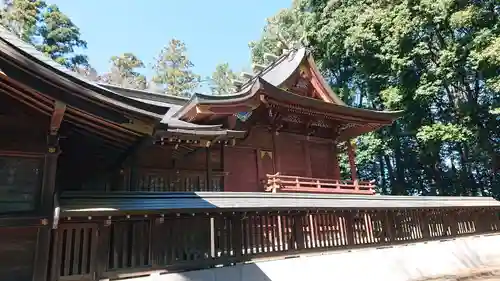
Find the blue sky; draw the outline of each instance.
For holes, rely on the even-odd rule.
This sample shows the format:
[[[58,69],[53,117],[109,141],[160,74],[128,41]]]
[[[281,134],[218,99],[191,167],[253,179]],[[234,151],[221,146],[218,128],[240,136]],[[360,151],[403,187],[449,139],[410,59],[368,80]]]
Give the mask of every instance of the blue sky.
[[[171,38],[179,39],[185,42],[188,48],[188,54],[195,66],[194,70],[203,77],[211,75],[216,64],[222,62],[228,62],[236,72],[250,66],[250,54],[248,46],[248,42],[259,38],[267,18],[275,14],[280,9],[291,6],[291,0],[256,0],[248,1],[226,0],[198,1],[190,0],[78,0],[46,0],[50,4],[56,4],[81,29],[82,38],[88,42],[88,49],[83,52],[90,57],[90,63],[101,73],[109,70],[109,58],[114,55],[118,55],[125,52],[133,52],[149,66],[161,48],[167,44]],[[149,76],[151,71],[146,69],[142,71]]]

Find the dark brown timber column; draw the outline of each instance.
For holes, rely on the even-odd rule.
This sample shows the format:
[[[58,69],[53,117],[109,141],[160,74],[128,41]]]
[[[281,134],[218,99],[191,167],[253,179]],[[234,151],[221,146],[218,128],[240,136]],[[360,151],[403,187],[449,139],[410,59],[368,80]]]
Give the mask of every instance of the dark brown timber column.
[[[208,146],[205,148],[206,160],[206,191],[214,191],[216,190],[213,190],[212,181],[212,166],[211,151],[210,146]],[[221,191],[223,190],[219,190],[217,191]]]
[[[45,217],[49,217],[53,218],[54,214],[54,199],[56,178],[57,162],[60,153],[59,142],[59,130],[66,108],[66,104],[56,101],[54,105],[54,110],[51,119],[50,130],[47,139],[47,149],[45,152],[45,157],[43,169],[43,177],[42,186],[40,194],[40,213]],[[34,272],[33,281],[44,281],[48,279],[48,269],[50,262],[50,256],[49,255],[51,246],[50,244],[52,220],[38,230],[37,243],[35,257]]]

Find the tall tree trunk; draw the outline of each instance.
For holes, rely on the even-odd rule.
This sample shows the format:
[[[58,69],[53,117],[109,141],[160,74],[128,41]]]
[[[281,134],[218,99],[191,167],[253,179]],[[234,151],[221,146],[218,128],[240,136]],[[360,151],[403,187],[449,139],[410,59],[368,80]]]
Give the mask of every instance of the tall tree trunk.
[[[386,173],[385,175],[384,157],[382,153],[381,152],[378,156],[378,160],[379,164],[381,181],[380,180],[382,194],[389,194],[388,185],[387,187]]]

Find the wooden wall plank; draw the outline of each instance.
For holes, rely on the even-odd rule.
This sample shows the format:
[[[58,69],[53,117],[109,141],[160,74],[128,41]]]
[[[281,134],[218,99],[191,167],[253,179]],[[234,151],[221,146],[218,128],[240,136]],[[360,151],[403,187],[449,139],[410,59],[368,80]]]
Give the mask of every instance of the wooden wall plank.
[[[258,182],[257,159],[256,150],[252,149],[236,147],[226,147],[224,153],[225,159],[224,159],[226,170],[228,174],[225,178],[225,182],[224,185],[225,191],[240,191],[253,192],[251,191],[259,192],[263,191],[263,186]]]
[[[36,243],[38,228],[27,228],[17,227],[15,228],[0,228],[0,274],[2,281],[25,281],[32,280],[33,276],[33,271],[34,257],[36,249]]]

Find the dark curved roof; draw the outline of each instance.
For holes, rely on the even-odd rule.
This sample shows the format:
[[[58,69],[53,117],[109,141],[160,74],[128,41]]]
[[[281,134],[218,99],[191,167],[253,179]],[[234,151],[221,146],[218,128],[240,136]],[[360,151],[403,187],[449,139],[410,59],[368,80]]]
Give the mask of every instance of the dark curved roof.
[[[67,69],[40,52],[33,46],[23,41],[0,26],[0,59],[6,62],[3,66],[7,68],[12,67],[22,67],[25,72],[56,85],[66,92],[56,91],[41,91],[46,95],[76,107],[83,111],[91,107],[104,107],[109,111],[113,111],[117,114],[147,120],[146,123],[157,126],[163,130],[169,128],[170,132],[177,131],[190,132],[195,136],[197,130],[202,130],[207,133],[212,132],[214,136],[222,133],[239,135],[243,132],[233,132],[214,125],[199,125],[180,120],[184,115],[198,105],[236,104],[253,99],[256,108],[259,103],[257,93],[266,95],[281,102],[299,104],[308,108],[340,115],[348,115],[352,117],[358,117],[384,123],[391,122],[400,116],[401,112],[384,112],[355,108],[347,106],[333,92],[319,74],[320,82],[327,91],[333,102],[326,102],[291,93],[279,88],[288,79],[306,62],[312,67],[313,72],[318,72],[311,55],[305,48],[290,51],[284,54],[242,86],[240,91],[231,95],[219,96],[200,94],[193,95],[190,99],[168,95],[104,84],[99,84],[89,80],[82,76]],[[15,68],[11,68],[8,76],[16,75]],[[13,77],[19,81],[23,81],[21,77]],[[27,85],[34,89],[37,85]],[[96,109],[91,113],[98,112]]]
[[[123,96],[126,96],[132,99],[140,101],[144,103],[170,108],[173,106],[181,106],[185,104],[189,101],[190,98],[171,95],[144,90],[134,89],[109,84],[101,83],[96,83],[100,86],[108,89]]]
[[[252,84],[247,86],[244,92],[238,92],[238,94],[230,96],[230,98],[225,98],[217,96],[198,95],[187,104],[174,114],[175,117],[180,118],[195,107],[199,105],[218,105],[237,104],[252,101],[256,102],[255,107],[259,105],[258,94],[264,94],[274,100],[292,105],[295,104],[313,111],[329,113],[338,115],[342,119],[348,121],[354,121],[358,118],[366,120],[370,120],[376,123],[390,124],[402,115],[403,111],[378,111],[353,107],[350,106],[324,102],[324,101],[296,94],[282,89],[265,80],[262,76],[252,80]]]
[[[258,73],[251,79],[244,84],[238,92],[230,95],[218,96],[202,94],[196,94],[181,108],[173,116],[182,119],[197,106],[202,105],[235,105],[245,103],[249,103],[255,107],[259,105],[256,94],[263,94],[271,98],[292,104],[300,105],[304,108],[313,108],[321,111],[332,112],[346,115],[346,119],[350,116],[357,116],[361,118],[367,118],[374,121],[379,121],[383,123],[392,122],[402,115],[402,111],[396,111],[394,112],[369,110],[348,106],[334,93],[320,74],[311,55],[305,48],[293,50],[283,55],[265,69]],[[281,89],[281,85],[287,81],[294,73],[296,73],[303,63],[308,63],[321,85],[326,91],[332,102],[326,102],[322,100],[315,99],[300,95]]]
[[[268,94],[274,99],[291,104],[299,104],[309,109],[316,109],[322,112],[333,113],[341,115],[346,119],[357,117],[383,123],[384,122],[389,122],[391,123],[402,115],[403,111],[380,111],[358,108],[345,105],[341,105],[333,103],[327,103],[320,100],[300,95],[275,87],[260,77],[255,83],[256,87],[255,88]]]
[[[193,107],[198,104],[223,103],[235,103],[248,98],[248,94],[253,92],[252,89],[255,83],[259,78],[264,79],[274,86],[278,86],[286,81],[299,67],[305,58],[307,53],[305,48],[300,48],[302,49],[292,51],[279,57],[278,59],[261,71],[257,73],[254,77],[243,84],[238,92],[226,95],[211,95],[196,93],[190,99],[174,116],[181,117]]]
[[[46,79],[64,87],[71,91],[72,95],[84,99],[89,99],[95,102],[107,105],[114,109],[139,117],[159,119],[162,116],[150,111],[146,108],[142,108],[145,104],[136,102],[130,102],[125,98],[118,95],[114,92],[99,85],[74,72],[67,69],[39,51],[33,46],[23,41],[15,35],[11,33],[3,27],[0,26],[0,52],[3,59],[8,59],[10,62],[23,67],[35,75],[39,75]],[[55,93],[43,93],[46,95],[52,95]],[[61,99],[59,96],[54,98]]]
[[[181,108],[181,104],[185,104],[189,99],[187,98],[170,95],[156,93],[148,91],[126,88],[118,86],[106,84],[98,84],[114,91],[120,95],[126,96],[129,100],[136,100],[152,106],[156,107],[160,110],[168,110],[163,116],[160,123],[167,126],[164,128],[160,127],[157,131],[157,136],[162,137],[177,136],[191,138],[205,138],[214,139],[241,138],[245,136],[246,132],[242,131],[228,130],[222,128],[222,125],[201,125],[187,122],[172,116]]]
[[[111,85],[93,82],[79,74],[69,70],[39,51],[33,46],[25,42],[4,28],[0,26],[0,59],[5,62],[2,66],[10,77],[24,83],[28,82],[23,77],[14,75],[21,73],[15,69],[20,66],[31,76],[41,77],[42,81],[57,85],[65,91],[42,91],[33,84],[28,86],[36,89],[45,95],[84,111],[88,110],[92,107],[105,108],[109,111],[114,111],[118,115],[127,115],[146,120],[153,125],[159,126],[161,134],[177,132],[184,135],[189,134],[196,136],[203,135],[217,137],[224,135],[238,137],[242,136],[244,132],[225,130],[218,126],[195,125],[171,116],[176,112],[189,100],[186,98],[132,89]],[[99,112],[93,109],[92,113]],[[108,115],[103,115],[104,120]]]

